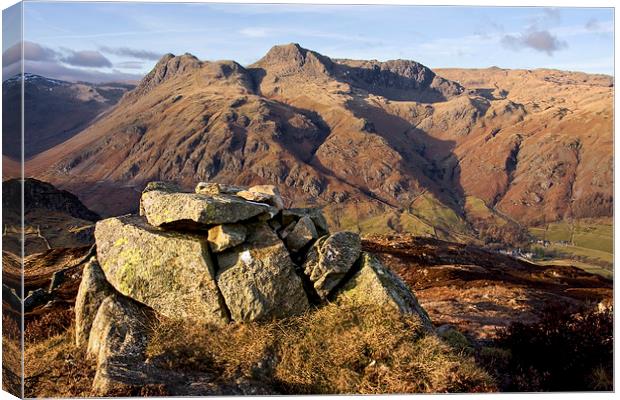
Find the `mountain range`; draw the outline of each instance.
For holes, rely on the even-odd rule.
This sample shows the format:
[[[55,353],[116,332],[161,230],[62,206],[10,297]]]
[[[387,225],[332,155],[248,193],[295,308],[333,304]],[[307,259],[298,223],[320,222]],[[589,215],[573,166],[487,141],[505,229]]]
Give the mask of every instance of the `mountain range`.
[[[116,103],[126,91],[130,90],[135,86],[122,83],[94,84],[83,82],[70,82],[48,78],[35,74],[25,73],[23,77],[24,91],[24,157],[28,158],[61,143],[81,131]],[[3,97],[3,154],[14,159],[19,159],[21,155],[20,139],[21,135],[21,115],[20,111],[22,82],[21,75],[4,81],[2,85]]]
[[[538,225],[557,220],[612,216],[613,202],[613,77],[555,70],[455,69],[431,69],[417,62],[405,60],[386,61],[333,59],[295,44],[275,46],[261,59],[245,67],[233,61],[202,61],[189,54],[164,56],[134,89],[124,94],[117,104],[91,120],[79,134],[66,128],[62,143],[35,148],[25,166],[26,174],[77,194],[87,207],[102,215],[117,215],[132,211],[141,190],[149,180],[172,180],[191,190],[198,180],[247,185],[269,183],[278,185],[290,206],[322,205],[332,226],[368,232],[408,232],[456,241],[477,236],[489,225],[508,228]]]

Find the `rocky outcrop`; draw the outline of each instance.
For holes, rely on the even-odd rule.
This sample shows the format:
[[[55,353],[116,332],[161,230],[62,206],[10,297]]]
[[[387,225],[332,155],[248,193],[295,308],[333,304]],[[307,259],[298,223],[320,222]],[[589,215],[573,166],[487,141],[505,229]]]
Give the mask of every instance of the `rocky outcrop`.
[[[126,216],[110,218],[97,223],[95,230],[97,256],[86,265],[76,302],[76,343],[97,360],[97,371],[93,384],[93,394],[103,396],[115,393],[133,393],[142,385],[165,383],[167,387],[174,384],[168,379],[175,371],[164,371],[146,362],[145,351],[153,321],[163,318],[188,320],[200,324],[248,323],[290,317],[304,313],[328,300],[351,298],[362,303],[389,304],[398,312],[418,315],[422,324],[432,330],[430,320],[406,285],[370,255],[361,253],[361,242],[358,234],[351,232],[330,233],[325,219],[319,209],[279,209],[283,202],[276,188],[265,186],[239,190],[214,183],[200,183],[196,189],[197,193],[183,193],[175,185],[153,181],[147,185],[141,200],[142,216]],[[174,393],[185,393],[183,388],[176,387]]]
[[[400,278],[387,268],[374,256],[368,253],[363,253],[359,262],[360,264],[359,269],[350,280],[346,282],[338,296],[344,298],[348,298],[354,301],[364,304],[381,305],[385,304],[390,306],[402,313],[414,315],[418,317],[422,326],[430,331],[434,329],[429,316],[426,312],[420,305],[412,291],[409,288]]]
[[[309,252],[303,267],[305,273],[309,278],[319,296],[323,299],[327,298],[332,291],[342,280],[351,269],[361,253],[361,241],[358,235],[352,232],[339,232],[328,236],[324,236],[313,245]]]
[[[21,198],[23,189],[23,199],[24,213],[28,213],[34,210],[45,210],[49,212],[61,212],[72,217],[87,221],[97,221],[100,217],[81,203],[77,196],[67,191],[58,189],[49,183],[32,178],[27,178],[23,180],[23,188],[21,179],[12,179],[2,182],[2,188],[3,194],[2,198],[3,204],[3,209],[5,213],[14,212],[21,214]]]
[[[279,209],[284,203],[276,187],[265,185],[243,188],[208,182],[200,182],[193,193],[184,193],[174,183],[150,182],[142,194],[141,209],[144,216],[126,216],[110,218],[98,222],[95,229],[97,260],[92,260],[86,268],[76,308],[78,331],[76,338],[79,345],[85,343],[94,315],[93,311],[112,290],[147,306],[166,318],[191,320],[202,323],[248,322],[286,317],[302,313],[310,308],[310,303],[319,303],[335,296],[338,289],[343,288],[342,293],[361,293],[368,301],[394,304],[400,312],[424,314],[408,288],[397,277],[368,255],[361,256],[361,242],[358,234],[351,232],[329,233],[327,222],[319,208]]]

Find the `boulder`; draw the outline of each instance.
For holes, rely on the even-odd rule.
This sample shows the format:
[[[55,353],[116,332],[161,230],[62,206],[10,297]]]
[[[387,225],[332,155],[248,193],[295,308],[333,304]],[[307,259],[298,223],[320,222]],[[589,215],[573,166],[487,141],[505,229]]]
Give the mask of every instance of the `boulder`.
[[[245,226],[240,224],[222,224],[209,229],[208,234],[208,239],[211,250],[215,253],[217,253],[238,245],[244,242],[247,234],[247,230]]]
[[[148,341],[156,322],[156,315],[148,308],[130,299],[123,297],[118,294],[111,294],[102,301],[93,321],[88,342],[87,355],[96,359],[97,369],[91,390],[92,394],[96,396],[106,396],[117,391],[126,392],[129,388],[146,383],[139,378],[143,375],[138,371],[127,373],[127,368],[119,368],[119,366],[134,366],[143,365],[146,359],[145,354]],[[137,379],[129,380],[127,378],[137,374]]]
[[[97,258],[109,282],[121,293],[147,305],[166,317],[217,323],[223,323],[228,321],[227,311],[215,281],[215,272],[206,235],[165,231],[152,227],[141,217],[124,216],[100,221],[96,224],[95,234],[97,245]]]
[[[284,202],[277,187],[273,185],[256,185],[258,186],[253,186],[246,190],[240,191],[235,194],[247,200],[270,204],[280,210],[284,209]]]
[[[178,193],[155,190],[143,193],[141,200],[141,207],[149,223],[154,226],[172,229],[205,229],[212,225],[216,225],[243,221],[269,211],[271,207],[265,204],[246,201],[236,196],[223,194],[213,196],[191,193]]]
[[[293,252],[298,252],[307,245],[318,237],[316,229],[310,217],[304,216],[295,224],[293,229],[286,235],[285,241],[288,249]]]
[[[45,304],[49,300],[50,296],[46,289],[38,288],[28,293],[24,300],[23,305],[25,311],[29,311],[38,306]]]
[[[231,317],[234,321],[254,321],[285,317],[302,313],[309,308],[308,299],[303,288],[301,278],[296,274],[294,265],[285,246],[268,224],[263,222],[259,222],[248,225],[248,236],[245,243],[232,249],[217,254],[218,265],[220,269],[217,275],[217,282],[221,292],[230,311]]]
[[[223,184],[212,182],[199,182],[195,188],[195,193],[208,195],[229,194],[235,194],[245,189],[237,186]]]
[[[76,322],[75,329],[75,335],[76,345],[79,347],[85,346],[88,342],[90,332],[94,318],[103,300],[115,291],[107,281],[104,274],[95,257],[92,257],[86,264],[83,269],[82,278],[77,295],[75,305],[75,318]]]
[[[350,280],[346,282],[338,294],[338,298],[343,297],[363,304],[382,305],[388,305],[402,313],[414,315],[418,317],[423,328],[430,332],[433,332],[433,326],[429,316],[426,312],[420,305],[411,289],[396,275],[382,264],[376,257],[368,253],[364,252],[359,261],[359,269]]]
[[[333,289],[338,285],[351,269],[360,255],[361,251],[361,240],[357,233],[344,231],[320,238],[309,250],[303,265],[304,273],[308,276],[320,298],[325,299],[329,296]]]
[[[287,227],[290,223],[298,220],[305,216],[310,217],[316,229],[319,236],[323,236],[329,234],[328,224],[320,208],[291,208],[293,209],[282,210],[282,225]]]

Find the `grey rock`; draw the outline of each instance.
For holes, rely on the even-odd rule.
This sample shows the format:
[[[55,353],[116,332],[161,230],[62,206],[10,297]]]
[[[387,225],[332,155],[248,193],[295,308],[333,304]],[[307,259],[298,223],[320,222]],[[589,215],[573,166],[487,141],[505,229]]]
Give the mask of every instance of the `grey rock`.
[[[7,302],[12,309],[21,311],[21,299],[17,294],[14,289],[2,283],[2,291],[3,301]]]
[[[420,304],[412,290],[395,274],[387,268],[374,256],[368,253],[363,252],[359,262],[360,268],[351,279],[346,282],[338,294],[338,298],[346,298],[362,304],[383,305],[391,307],[404,314],[414,315],[418,317],[422,327],[429,332],[435,332],[429,316]]]
[[[128,381],[127,376],[131,377],[132,373],[122,369],[118,370],[118,366],[140,365],[144,363],[148,341],[156,322],[156,315],[148,308],[136,302],[116,294],[112,294],[103,300],[94,319],[88,340],[87,355],[97,360],[97,371],[94,378],[91,393],[96,396],[104,396],[119,391],[125,391],[134,386],[144,384],[138,379]],[[135,373],[142,375],[139,368]]]
[[[314,224],[316,229],[319,236],[323,236],[329,234],[328,224],[320,208],[291,208],[293,209],[282,210],[282,222],[283,226],[288,226],[291,222],[296,221],[305,216],[309,216]]]
[[[248,226],[248,236],[245,243],[230,250],[217,254],[218,265],[220,269],[217,275],[217,282],[223,296],[234,321],[254,321],[285,317],[302,313],[309,308],[308,299],[303,288],[301,278],[296,275],[294,265],[285,246],[267,223],[258,222]]]
[[[271,206],[264,204],[247,201],[236,196],[223,194],[213,196],[191,193],[173,193],[156,190],[143,193],[141,203],[144,214],[151,225],[158,227],[164,227],[172,229],[186,228],[191,229],[204,229],[214,225],[243,221],[269,211]]]
[[[147,305],[163,315],[175,319],[185,318],[203,322],[222,323],[228,322],[226,308],[215,281],[215,272],[209,249],[209,244],[205,235],[165,231],[150,226],[140,217],[126,217],[110,218],[97,223],[95,233],[97,245],[97,258],[109,282],[121,293]]]
[[[82,277],[75,303],[75,319],[76,323],[75,332],[75,340],[78,347],[85,346],[88,342],[91,327],[99,307],[105,298],[114,293],[114,289],[107,281],[104,274],[95,257],[92,257],[83,268]]]
[[[65,273],[63,270],[58,270],[58,271],[53,272],[48,291],[51,292],[57,288],[66,280]]]
[[[361,241],[359,235],[353,232],[344,231],[335,233],[329,236],[323,236],[310,248],[303,266],[304,273],[308,276],[320,298],[325,300],[332,291],[341,281],[351,269],[361,253]]]
[[[152,191],[161,191],[171,193],[182,192],[182,189],[176,184],[171,182],[157,181],[147,183],[141,194]],[[139,215],[144,216],[145,212],[143,207],[142,200],[140,200],[139,209]]]
[[[293,252],[297,252],[314,240],[318,238],[318,233],[310,217],[308,216],[304,216],[295,224],[293,229],[286,236],[285,240],[287,248]]]

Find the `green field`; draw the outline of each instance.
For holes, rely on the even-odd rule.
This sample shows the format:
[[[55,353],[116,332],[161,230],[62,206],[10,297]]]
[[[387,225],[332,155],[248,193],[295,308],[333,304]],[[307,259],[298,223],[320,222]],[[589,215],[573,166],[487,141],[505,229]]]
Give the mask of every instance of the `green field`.
[[[613,279],[613,271],[607,268],[602,267],[570,259],[552,259],[554,260],[542,261],[537,261],[537,264],[544,265],[569,266],[573,266],[581,269],[587,272],[598,275],[608,279]]]
[[[613,227],[611,219],[583,219],[581,220],[549,223],[546,227],[538,227],[530,228],[530,233],[538,239],[550,241],[550,245],[542,250],[556,255],[554,259],[545,261],[549,263],[571,260],[573,265],[594,273],[608,277],[612,275],[613,257]]]

